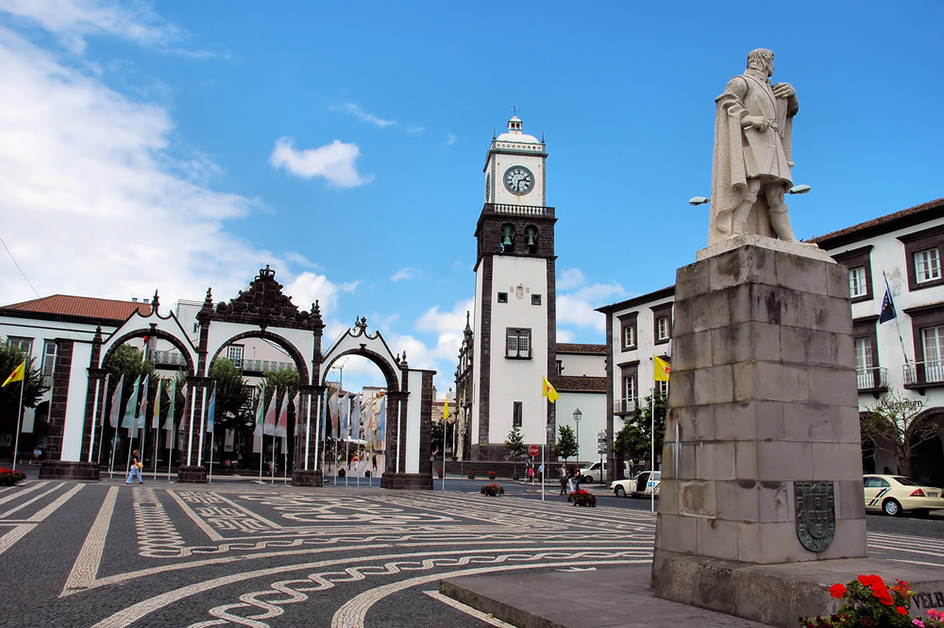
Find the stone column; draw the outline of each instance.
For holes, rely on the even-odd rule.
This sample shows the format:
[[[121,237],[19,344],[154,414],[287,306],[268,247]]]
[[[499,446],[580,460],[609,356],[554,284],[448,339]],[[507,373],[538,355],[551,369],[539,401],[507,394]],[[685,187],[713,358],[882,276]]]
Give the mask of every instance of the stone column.
[[[652,580],[658,595],[696,604],[697,592],[679,590],[680,586],[706,589],[692,573],[717,560],[763,565],[866,556],[866,529],[862,491],[862,469],[853,342],[847,271],[818,249],[747,235],[698,253],[700,262],[678,269],[669,404]],[[686,570],[690,577],[679,579],[679,569]]]

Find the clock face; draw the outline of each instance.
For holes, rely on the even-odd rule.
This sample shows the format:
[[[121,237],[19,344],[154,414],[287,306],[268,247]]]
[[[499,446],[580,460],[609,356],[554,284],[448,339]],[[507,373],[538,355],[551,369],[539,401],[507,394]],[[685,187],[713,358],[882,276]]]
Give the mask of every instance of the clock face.
[[[533,189],[534,181],[534,177],[531,171],[523,166],[513,166],[506,171],[503,179],[505,187],[512,193],[516,195],[524,195],[528,193]]]

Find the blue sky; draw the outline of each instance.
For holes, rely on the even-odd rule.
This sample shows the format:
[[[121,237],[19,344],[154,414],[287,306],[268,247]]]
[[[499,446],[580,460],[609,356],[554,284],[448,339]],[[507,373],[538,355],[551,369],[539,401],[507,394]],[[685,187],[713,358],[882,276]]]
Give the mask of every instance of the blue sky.
[[[493,131],[502,132],[515,106],[528,134],[547,137],[548,204],[557,209],[559,341],[604,343],[603,318],[593,308],[665,287],[707,242],[707,206],[691,208],[689,197],[710,194],[714,102],[730,77],[743,72],[748,51],[765,46],[776,53],[774,82],[789,81],[797,91],[801,108],[794,125],[794,180],[814,189],[790,202],[797,237],[808,238],[944,196],[944,43],[944,6],[939,2],[652,3],[492,2],[113,2],[53,0],[0,0],[0,235],[13,257],[0,250],[0,302],[9,303],[57,293],[119,298],[148,297],[159,289],[165,308],[180,299],[201,299],[210,286],[216,299],[230,300],[268,263],[300,308],[320,298],[328,344],[361,315],[416,367],[436,369],[440,393],[452,384],[459,342],[474,292],[475,223],[482,207],[484,159]],[[344,373],[346,385],[380,384],[378,369],[352,359]]]

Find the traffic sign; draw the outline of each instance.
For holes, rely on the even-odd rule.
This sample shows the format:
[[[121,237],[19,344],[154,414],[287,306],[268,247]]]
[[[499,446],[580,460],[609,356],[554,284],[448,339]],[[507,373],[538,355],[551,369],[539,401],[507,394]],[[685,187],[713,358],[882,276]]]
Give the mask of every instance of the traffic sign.
[[[538,455],[539,453],[539,449],[537,445],[531,445],[528,450],[529,455],[533,457]]]

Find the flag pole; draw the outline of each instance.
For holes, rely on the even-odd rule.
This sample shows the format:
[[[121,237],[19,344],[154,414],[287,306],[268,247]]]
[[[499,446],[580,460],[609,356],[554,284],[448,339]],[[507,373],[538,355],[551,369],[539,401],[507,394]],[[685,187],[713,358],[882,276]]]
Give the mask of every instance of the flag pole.
[[[14,453],[13,457],[12,470],[15,471],[18,451],[18,444],[20,433],[23,409],[23,400],[26,376],[25,373],[25,366],[23,367],[24,374],[21,380],[21,390],[19,398],[19,403],[15,441]]]
[[[650,474],[649,478],[652,482],[655,469],[654,425],[654,404],[655,388],[654,385],[651,389],[650,402],[650,408],[651,430],[650,435],[651,447],[650,470]],[[654,488],[650,492],[651,512],[654,512]]]
[[[911,362],[908,358],[900,327],[899,317],[897,315],[897,311],[894,307],[892,296],[890,290],[886,273],[883,270],[883,276],[886,286],[886,294],[892,307],[893,317],[895,320],[896,326],[901,348],[906,365]],[[884,302],[883,304],[883,311],[884,309]]]

